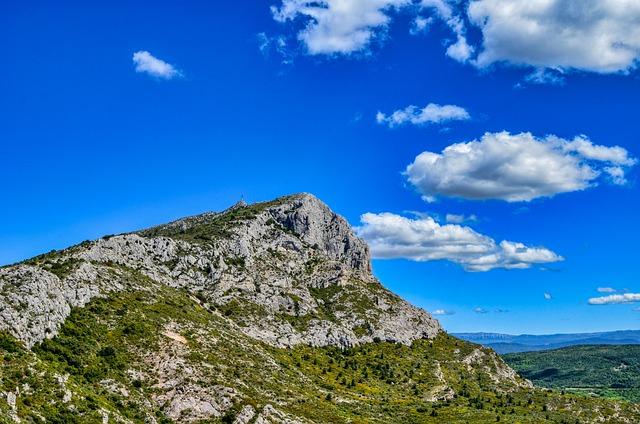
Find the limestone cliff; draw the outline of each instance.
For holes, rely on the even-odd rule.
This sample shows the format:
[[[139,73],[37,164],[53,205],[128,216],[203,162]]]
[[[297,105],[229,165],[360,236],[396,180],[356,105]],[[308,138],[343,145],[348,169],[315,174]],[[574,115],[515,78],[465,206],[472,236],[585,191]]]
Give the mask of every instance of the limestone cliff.
[[[135,270],[157,283],[185,289],[196,295],[204,304],[219,308],[249,336],[279,347],[307,344],[314,346],[337,345],[345,347],[378,340],[397,341],[408,345],[415,339],[434,337],[440,330],[439,323],[423,310],[414,307],[385,289],[371,274],[369,251],[365,243],[355,235],[347,222],[311,194],[298,194],[263,203],[248,205],[241,203],[223,212],[203,214],[139,232],[108,237],[49,254],[0,270],[0,326],[30,346],[44,338],[54,336],[72,308],[86,304],[91,298],[115,291],[135,289],[138,282],[131,281],[124,269]]]

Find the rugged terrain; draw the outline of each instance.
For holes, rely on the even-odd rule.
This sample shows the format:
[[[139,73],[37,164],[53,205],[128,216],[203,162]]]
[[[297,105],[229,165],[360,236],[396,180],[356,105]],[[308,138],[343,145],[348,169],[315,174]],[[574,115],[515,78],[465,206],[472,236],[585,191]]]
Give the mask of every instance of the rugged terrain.
[[[251,205],[241,203],[221,213],[208,213],[135,233],[105,237],[0,269],[0,353],[3,363],[0,376],[0,422],[217,422],[240,423],[411,422],[639,422],[638,406],[534,389],[490,350],[446,335],[433,317],[389,292],[372,276],[367,245],[356,237],[347,222],[312,195],[300,194]]]

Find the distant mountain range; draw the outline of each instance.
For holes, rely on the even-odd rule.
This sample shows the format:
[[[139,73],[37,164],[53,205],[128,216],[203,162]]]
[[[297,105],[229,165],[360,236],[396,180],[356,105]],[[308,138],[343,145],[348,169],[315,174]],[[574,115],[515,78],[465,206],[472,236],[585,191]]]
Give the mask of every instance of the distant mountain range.
[[[453,336],[494,349],[499,354],[548,350],[577,345],[627,345],[640,344],[640,330],[622,330],[620,331],[570,334],[532,335],[512,335],[496,333],[454,333]]]

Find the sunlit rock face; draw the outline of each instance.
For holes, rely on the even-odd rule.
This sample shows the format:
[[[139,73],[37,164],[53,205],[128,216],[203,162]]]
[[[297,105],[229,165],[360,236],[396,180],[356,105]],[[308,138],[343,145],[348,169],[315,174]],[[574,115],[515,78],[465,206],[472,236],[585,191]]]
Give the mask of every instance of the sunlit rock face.
[[[356,236],[346,221],[313,195],[299,194],[250,205],[240,203],[220,213],[209,213],[187,218],[139,232],[109,237],[38,257],[24,263],[0,269],[0,326],[30,346],[47,337],[53,337],[73,307],[83,306],[93,298],[115,291],[148,289],[157,284],[186,289],[205,306],[219,309],[246,334],[274,346],[287,347],[302,344],[317,346],[335,345],[346,347],[377,340],[387,340],[408,344],[417,339],[435,337],[441,330],[439,323],[422,309],[416,308],[385,289],[371,274],[369,250],[365,242]]]

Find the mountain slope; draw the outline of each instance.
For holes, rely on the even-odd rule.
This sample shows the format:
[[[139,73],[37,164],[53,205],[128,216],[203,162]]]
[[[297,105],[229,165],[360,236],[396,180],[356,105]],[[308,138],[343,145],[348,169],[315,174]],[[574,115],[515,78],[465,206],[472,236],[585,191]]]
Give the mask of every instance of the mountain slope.
[[[536,391],[490,350],[447,336],[431,316],[388,291],[371,274],[367,245],[355,236],[347,223],[316,198],[305,193],[252,205],[239,204],[224,212],[203,214],[135,233],[106,237],[0,269],[0,353],[3,362],[0,378],[0,422],[232,422],[236,423],[417,422],[557,422],[578,417],[583,422],[637,422],[640,414],[637,406]]]
[[[640,345],[585,345],[546,351],[509,354],[503,356],[504,360],[525,377],[531,380],[537,385],[544,387],[563,389],[570,389],[582,392],[593,393],[607,397],[628,399],[636,402],[640,401]]]

